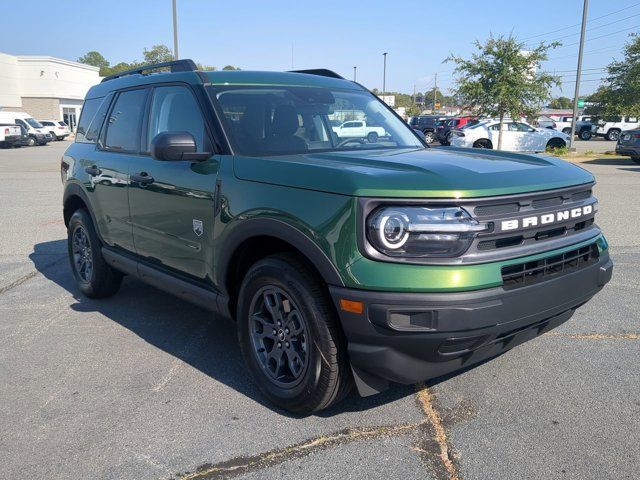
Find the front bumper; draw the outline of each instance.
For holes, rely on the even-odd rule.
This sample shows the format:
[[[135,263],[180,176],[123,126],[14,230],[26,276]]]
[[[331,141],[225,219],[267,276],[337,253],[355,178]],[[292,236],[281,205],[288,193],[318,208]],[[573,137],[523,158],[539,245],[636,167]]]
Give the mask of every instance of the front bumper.
[[[616,154],[625,156],[636,157],[640,157],[640,146],[627,146],[618,144],[615,150]]]
[[[411,384],[441,376],[489,359],[554,328],[569,319],[577,308],[594,296],[611,278],[613,265],[606,250],[600,254],[597,262],[575,272],[560,275],[539,283],[510,290],[499,287],[468,292],[446,293],[395,293],[368,291],[335,287],[330,288],[348,343],[348,349],[355,380],[361,394],[366,396],[386,389],[390,382]],[[362,314],[345,312],[340,309],[340,299],[362,302],[365,306]]]

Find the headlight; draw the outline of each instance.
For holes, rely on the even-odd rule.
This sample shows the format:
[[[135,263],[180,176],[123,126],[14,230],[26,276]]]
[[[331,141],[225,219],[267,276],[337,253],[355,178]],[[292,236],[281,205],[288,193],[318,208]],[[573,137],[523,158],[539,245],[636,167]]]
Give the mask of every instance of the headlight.
[[[426,207],[409,206],[405,207],[381,207],[371,213],[367,220],[367,235],[370,244],[383,254],[394,257],[408,257],[412,258],[429,257],[454,257],[460,255],[466,251],[476,233],[488,230],[488,224],[479,222],[471,217],[465,210],[459,207]]]

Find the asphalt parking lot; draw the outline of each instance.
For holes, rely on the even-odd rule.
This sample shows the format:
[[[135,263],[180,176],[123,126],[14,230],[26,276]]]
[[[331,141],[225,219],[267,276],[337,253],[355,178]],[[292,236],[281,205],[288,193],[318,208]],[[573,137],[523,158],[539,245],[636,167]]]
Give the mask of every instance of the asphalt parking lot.
[[[68,141],[45,146],[0,151],[0,472],[0,478],[99,478],[122,479],[173,478],[304,478],[308,479],[449,478],[480,479],[547,478],[576,479],[637,478],[640,473],[640,270],[640,205],[636,198],[640,187],[640,167],[627,159],[602,158],[580,163],[596,175],[600,210],[597,220],[608,236],[615,265],[613,279],[597,297],[560,328],[475,368],[425,387],[396,387],[381,395],[364,399],[353,395],[333,409],[307,418],[295,418],[270,407],[252,384],[242,364],[233,325],[206,312],[129,278],[114,298],[97,301],[83,298],[75,287],[66,257],[66,233],[62,218],[59,161]]]

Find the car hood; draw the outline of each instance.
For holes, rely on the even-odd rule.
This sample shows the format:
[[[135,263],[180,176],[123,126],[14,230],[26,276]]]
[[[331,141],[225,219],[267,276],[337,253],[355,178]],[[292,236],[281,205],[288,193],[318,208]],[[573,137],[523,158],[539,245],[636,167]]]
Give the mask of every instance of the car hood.
[[[512,194],[551,189],[594,182],[593,176],[584,169],[550,156],[474,150],[449,147],[422,149],[401,149],[370,151],[314,153],[266,157],[236,157],[234,163],[235,174],[239,178],[245,180],[354,196],[380,197],[443,198],[465,198]]]

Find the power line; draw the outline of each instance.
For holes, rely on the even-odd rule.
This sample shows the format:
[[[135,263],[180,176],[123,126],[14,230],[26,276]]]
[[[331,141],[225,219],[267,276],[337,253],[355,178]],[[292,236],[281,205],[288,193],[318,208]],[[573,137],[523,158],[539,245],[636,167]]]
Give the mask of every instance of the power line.
[[[578,23],[572,25],[560,28],[556,30],[551,31],[535,35],[521,39],[521,41],[525,41],[554,33],[560,32],[569,29],[580,26],[582,24]],[[640,5],[640,2],[636,3],[621,9],[589,20],[591,22],[616,14]]]
[[[619,30],[602,35],[590,38],[584,41],[588,42],[602,38],[608,37],[620,33],[630,30],[634,30],[640,28],[640,25],[634,25],[634,26],[624,29]],[[559,47],[559,49],[566,48],[572,46],[578,45],[579,43],[580,42],[575,42],[570,44],[564,45],[561,47]]]

